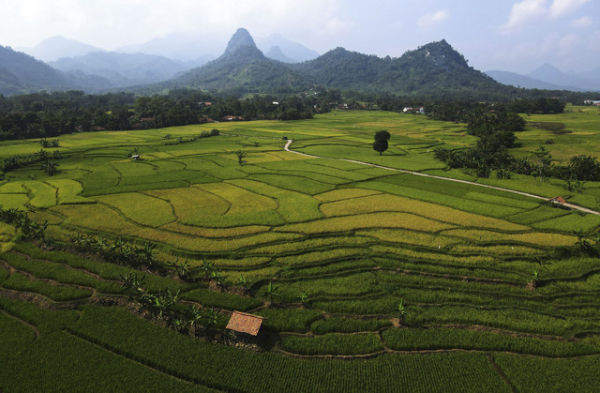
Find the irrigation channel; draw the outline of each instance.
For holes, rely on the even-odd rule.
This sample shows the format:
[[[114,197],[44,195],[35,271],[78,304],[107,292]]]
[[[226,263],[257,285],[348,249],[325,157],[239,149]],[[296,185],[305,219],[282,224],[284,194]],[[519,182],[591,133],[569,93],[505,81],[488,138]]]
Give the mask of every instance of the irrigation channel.
[[[493,186],[470,181],[445,177],[407,170],[388,167],[366,162],[348,159],[337,158],[337,160],[349,162],[401,173],[447,181],[472,185],[520,195],[544,201],[549,201],[553,198],[549,198],[533,194],[501,187]],[[562,206],[589,214],[600,215],[600,212],[574,204],[568,203],[563,203]],[[325,158],[296,151],[289,149],[294,140],[288,140],[284,148],[285,151],[301,155],[310,158]]]

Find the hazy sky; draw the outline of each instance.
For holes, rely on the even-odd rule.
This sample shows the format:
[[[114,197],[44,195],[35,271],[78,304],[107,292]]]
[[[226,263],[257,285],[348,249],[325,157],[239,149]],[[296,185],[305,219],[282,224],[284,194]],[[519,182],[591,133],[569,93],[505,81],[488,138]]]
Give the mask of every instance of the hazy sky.
[[[267,36],[276,32],[322,53],[337,46],[370,54],[398,56],[428,42],[445,38],[478,69],[503,69],[521,72],[529,71],[545,62],[549,62],[566,70],[589,70],[600,67],[600,0],[370,0],[105,0],[0,0],[0,44],[15,47],[33,46],[45,38],[60,35],[107,49],[113,49],[129,44],[141,43],[156,37],[179,32],[193,33],[224,42],[239,27],[245,27],[255,36]]]

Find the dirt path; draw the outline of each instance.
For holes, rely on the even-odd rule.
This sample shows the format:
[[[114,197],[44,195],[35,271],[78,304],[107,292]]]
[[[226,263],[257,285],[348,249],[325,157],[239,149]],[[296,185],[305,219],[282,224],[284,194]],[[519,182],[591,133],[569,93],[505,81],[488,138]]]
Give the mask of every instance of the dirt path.
[[[348,159],[336,159],[338,160],[382,169],[396,172],[435,179],[471,185],[520,195],[540,200],[547,201],[551,200],[551,198],[544,197],[537,195],[520,191],[500,187],[464,180],[445,177],[407,170],[393,168],[366,162]],[[566,203],[563,206],[589,214],[600,215],[600,212],[574,204]],[[284,148],[285,151],[293,153],[310,158],[327,158],[306,154],[289,149],[294,140],[288,140]]]

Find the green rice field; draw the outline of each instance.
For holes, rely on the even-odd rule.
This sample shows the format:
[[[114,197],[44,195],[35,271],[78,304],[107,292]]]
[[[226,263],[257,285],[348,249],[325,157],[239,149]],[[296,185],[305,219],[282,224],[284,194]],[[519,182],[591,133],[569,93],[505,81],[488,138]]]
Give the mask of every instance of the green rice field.
[[[35,222],[47,222],[46,243],[24,241],[20,229],[0,223],[0,392],[131,391],[168,392],[597,392],[600,385],[600,259],[581,253],[583,238],[593,242],[600,226],[600,216],[562,209],[520,194],[378,168],[349,160],[476,182],[548,197],[562,196],[571,203],[600,211],[600,183],[586,182],[579,191],[568,191],[564,181],[515,175],[510,179],[478,179],[468,173],[448,169],[433,157],[435,147],[461,147],[476,143],[462,124],[432,121],[423,116],[372,111],[335,111],[310,120],[234,122],[168,128],[157,130],[83,133],[60,136],[59,173],[49,178],[36,164],[6,173],[0,183],[0,208],[25,210]],[[600,150],[600,112],[570,106],[563,115],[529,115],[527,131],[516,134],[521,146],[513,151],[516,156],[529,155],[551,137],[555,142],[547,147],[560,164],[577,154],[597,155]],[[152,266],[132,266],[74,248],[76,236],[92,236],[110,242],[125,240],[140,247],[152,243],[156,260]],[[171,306],[178,320],[153,316],[138,305],[126,284],[128,275],[140,280],[146,290],[180,294]],[[265,317],[258,339],[234,336],[224,328],[233,309]],[[0,159],[40,151],[39,140],[0,142]],[[185,327],[190,308],[213,314],[210,330]],[[390,148],[381,156],[372,149],[373,133],[383,128],[391,132]],[[559,135],[530,125],[541,122],[563,122],[571,132]],[[167,145],[165,135],[186,140],[217,127],[222,135]],[[290,149],[307,155],[283,151],[288,139],[294,140]],[[134,148],[141,154],[138,162],[129,158]],[[235,151],[247,152],[241,165]]]

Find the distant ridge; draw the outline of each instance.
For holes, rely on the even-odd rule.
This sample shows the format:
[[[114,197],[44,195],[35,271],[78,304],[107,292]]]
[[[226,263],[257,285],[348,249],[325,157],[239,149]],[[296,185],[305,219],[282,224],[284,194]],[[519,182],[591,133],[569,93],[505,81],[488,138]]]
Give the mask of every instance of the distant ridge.
[[[484,72],[500,83],[507,85],[524,88],[533,89],[560,90],[577,90],[579,89],[561,86],[539,80],[516,73],[496,70],[489,71]]]
[[[287,60],[283,62],[295,63],[312,60],[319,57],[319,53],[299,43],[287,39],[277,34],[273,34],[266,38],[258,39],[257,42],[258,47],[266,53],[267,57],[270,57],[282,61],[280,58],[270,56],[271,51],[274,47],[278,47],[281,52]]]
[[[287,64],[264,56],[256,46],[252,37],[246,29],[239,29],[231,38],[224,53],[216,60],[193,70],[167,83],[166,87],[191,87],[207,89],[233,90],[239,92],[279,92],[296,91],[316,86],[344,89],[379,91],[401,94],[438,94],[442,92],[462,92],[476,95],[481,91],[507,91],[512,89],[497,82],[488,76],[470,67],[465,59],[444,40],[428,44],[416,50],[407,52],[399,58],[383,58],[349,51],[343,48],[336,48],[313,60],[295,64]]]
[[[52,90],[59,90],[67,88],[70,84],[67,78],[59,72],[46,64],[26,54],[12,50],[11,48],[0,46],[0,94],[9,95],[41,90],[45,89]]]
[[[339,47],[313,59],[298,63],[288,55],[290,49],[303,56],[311,56],[317,53],[298,44],[280,37],[269,40],[284,43],[286,50],[276,45],[271,47],[266,57],[258,47],[254,39],[246,29],[240,28],[231,37],[221,55],[211,62],[199,66],[201,53],[191,53],[186,57],[199,59],[185,62],[152,55],[98,51],[75,57],[63,58],[52,63],[57,70],[25,54],[3,47],[0,56],[0,94],[16,94],[46,90],[82,89],[91,92],[122,90],[126,85],[128,91],[146,94],[177,88],[188,88],[208,90],[240,95],[248,93],[295,93],[314,88],[331,88],[376,93],[388,93],[437,100],[446,97],[466,99],[503,99],[530,94],[518,87],[548,90],[575,89],[506,72],[489,71],[497,80],[469,66],[468,61],[445,40],[430,43],[408,52],[397,58],[373,56],[347,50]],[[549,65],[535,71],[545,78],[560,77],[560,71]],[[58,37],[58,42],[82,51],[95,48]],[[537,92],[531,94],[538,95],[546,93]]]
[[[70,73],[77,72],[99,76],[109,81],[111,86],[118,87],[155,83],[170,79],[176,75],[188,69],[185,65],[164,57],[156,55],[136,54],[128,54],[113,52],[95,52],[77,57],[62,58],[49,64],[59,70]]]
[[[273,46],[266,55],[269,59],[275,60],[286,63],[295,63],[296,61],[288,57],[284,54],[279,46]]]
[[[45,62],[55,61],[61,58],[68,57],[84,56],[89,53],[103,51],[99,48],[74,40],[60,36],[56,36],[44,40],[34,47],[25,49],[23,51],[36,58]]]
[[[0,94],[5,95],[11,95],[31,93],[45,90],[50,91],[77,90],[85,90],[91,92],[98,91],[110,87],[110,82],[104,78],[96,75],[89,75],[78,71],[66,72],[62,72],[53,68],[47,64],[24,53],[15,51],[7,47],[0,46]]]

